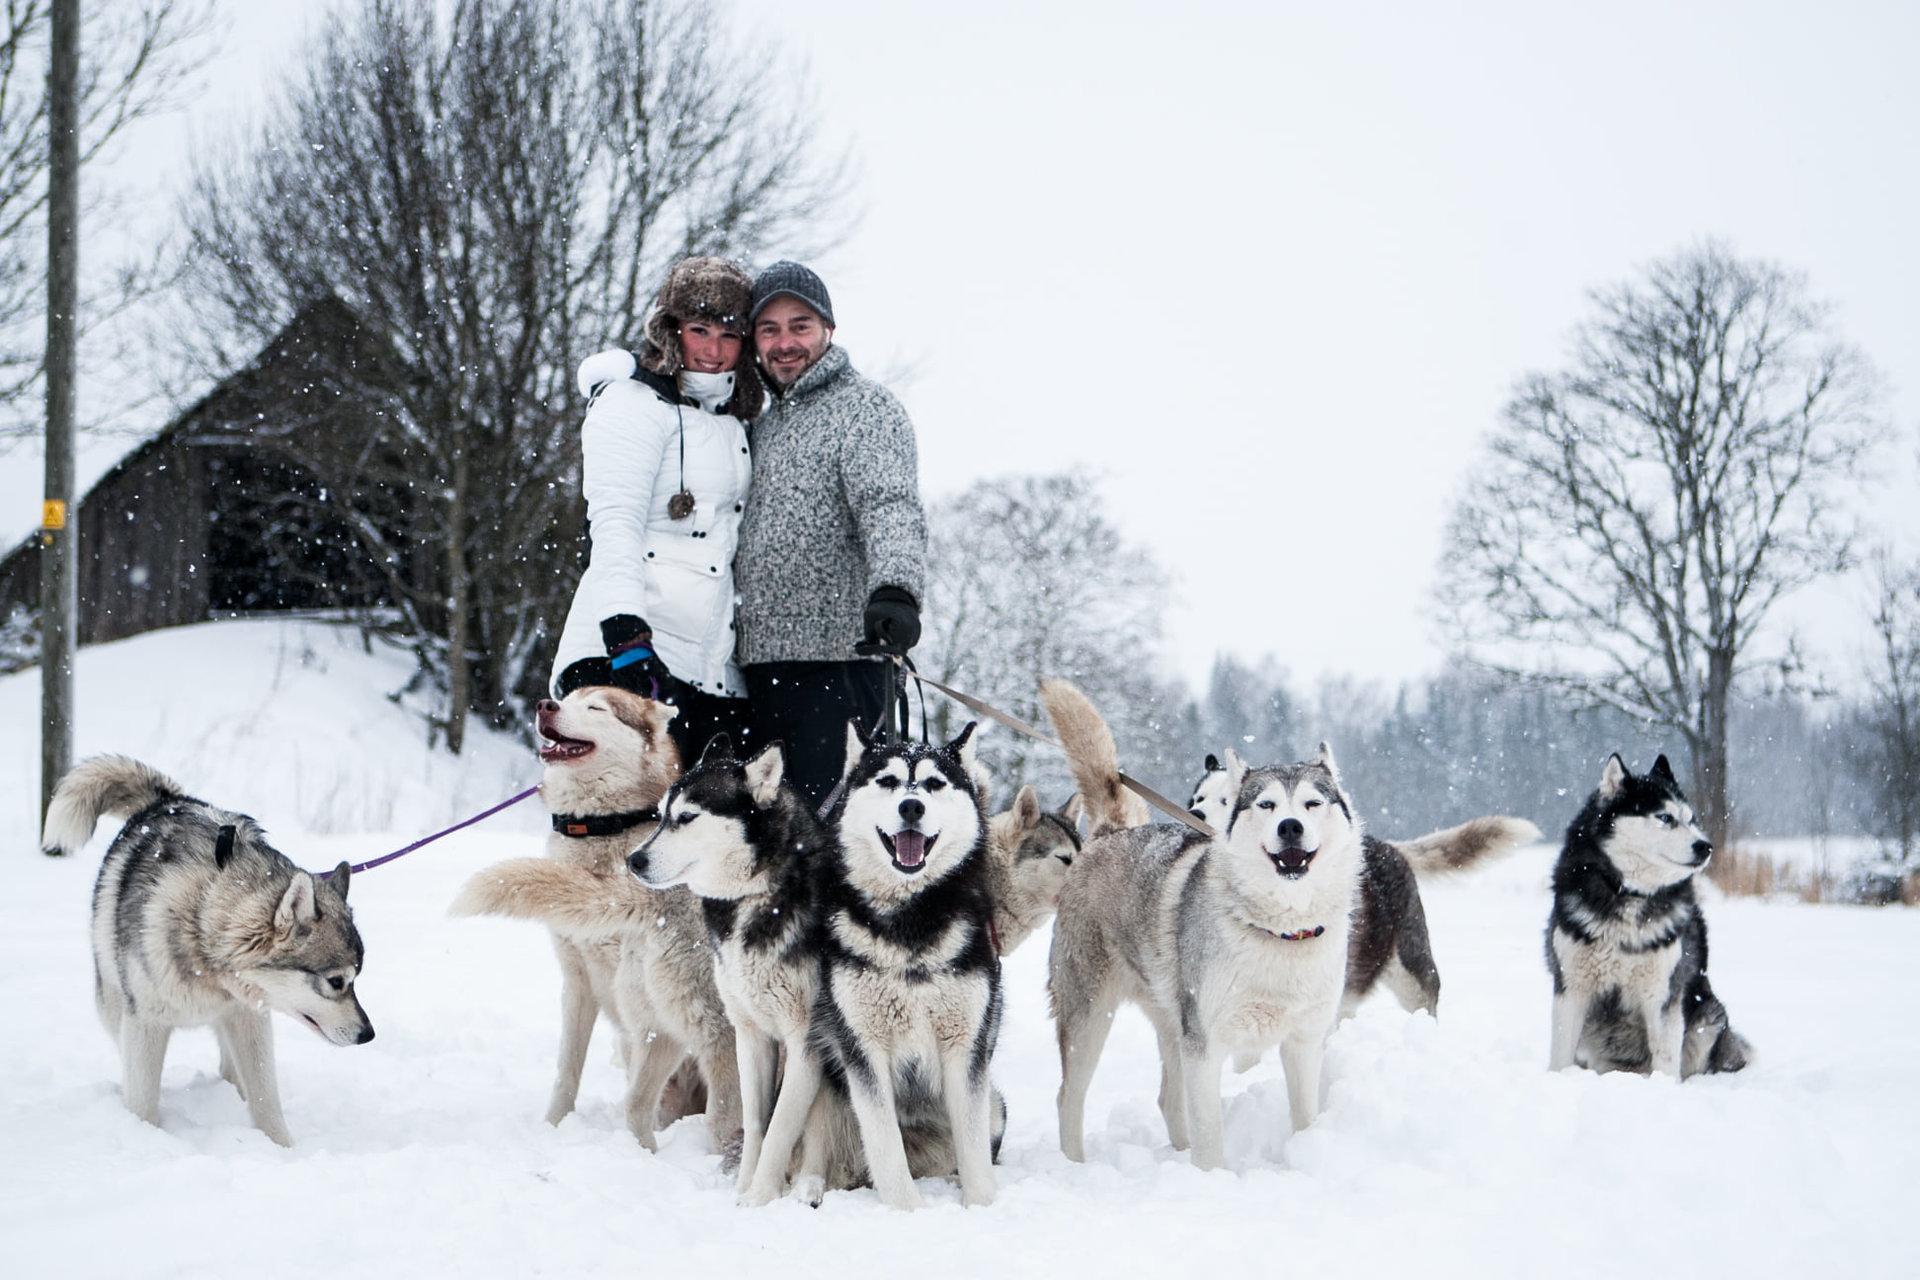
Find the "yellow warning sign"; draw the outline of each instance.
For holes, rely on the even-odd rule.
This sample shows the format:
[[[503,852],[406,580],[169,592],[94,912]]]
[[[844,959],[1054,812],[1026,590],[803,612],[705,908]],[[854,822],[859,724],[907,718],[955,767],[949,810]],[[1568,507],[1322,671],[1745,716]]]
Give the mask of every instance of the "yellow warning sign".
[[[66,527],[67,513],[67,505],[63,500],[50,500],[43,501],[43,513],[42,528],[46,530],[62,530]]]

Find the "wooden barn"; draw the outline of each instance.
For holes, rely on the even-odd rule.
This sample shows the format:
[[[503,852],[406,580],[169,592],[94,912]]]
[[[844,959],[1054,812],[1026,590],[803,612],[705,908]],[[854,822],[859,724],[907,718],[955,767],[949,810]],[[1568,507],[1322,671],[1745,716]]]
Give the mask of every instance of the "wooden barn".
[[[366,425],[351,422],[326,391],[326,369],[354,357],[361,330],[347,306],[330,297],[305,309],[257,357],[119,462],[86,493],[77,509],[80,644],[100,643],[162,627],[265,611],[377,608],[387,603],[392,576],[435,571],[430,555],[419,565],[374,565],[345,523],[350,518],[391,518],[391,511],[347,511],[318,470],[351,475],[353,451],[365,448]],[[37,615],[40,580],[37,534],[0,559],[0,622],[20,611]],[[298,432],[298,456],[285,442]]]

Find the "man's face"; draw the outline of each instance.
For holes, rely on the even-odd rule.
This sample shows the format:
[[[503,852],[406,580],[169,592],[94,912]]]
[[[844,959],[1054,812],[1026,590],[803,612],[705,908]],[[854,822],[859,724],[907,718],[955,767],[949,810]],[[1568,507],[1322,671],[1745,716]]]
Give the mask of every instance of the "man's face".
[[[831,341],[832,331],[815,311],[795,298],[783,296],[768,303],[754,322],[754,341],[762,364],[772,379],[783,388],[791,385],[823,355]]]

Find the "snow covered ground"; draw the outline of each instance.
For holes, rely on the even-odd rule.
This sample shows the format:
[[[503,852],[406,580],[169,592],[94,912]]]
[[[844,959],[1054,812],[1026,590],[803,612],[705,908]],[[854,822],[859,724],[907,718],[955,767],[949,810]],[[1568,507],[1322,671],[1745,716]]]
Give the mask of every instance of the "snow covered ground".
[[[1531,849],[1479,874],[1424,886],[1445,987],[1439,1022],[1376,1001],[1333,1037],[1328,1110],[1308,1132],[1290,1136],[1277,1063],[1228,1080],[1231,1172],[1199,1173],[1167,1147],[1156,1110],[1153,1038],[1137,1014],[1123,1013],[1092,1091],[1086,1166],[1059,1156],[1052,1107],[1058,1072],[1044,1000],[1045,937],[1008,960],[1009,1015],[994,1069],[1012,1112],[995,1206],[963,1211],[954,1186],[923,1183],[931,1205],[913,1216],[882,1209],[868,1192],[835,1194],[816,1212],[791,1203],[740,1211],[699,1121],[681,1122],[649,1156],[623,1130],[609,1037],[595,1041],[580,1111],[555,1130],[541,1121],[557,1034],[557,971],[541,930],[507,922],[448,920],[443,908],[467,873],[491,860],[539,849],[538,814],[512,813],[356,880],[352,894],[369,955],[359,991],[379,1034],[367,1047],[335,1048],[278,1019],[281,1085],[296,1147],[283,1152],[250,1128],[204,1031],[176,1035],[155,1130],[121,1109],[115,1053],[93,1017],[85,924],[90,884],[110,823],[82,858],[52,861],[35,853],[30,783],[0,798],[0,839],[10,851],[0,902],[0,1229],[11,1275],[729,1275],[744,1267],[791,1276],[1358,1274],[1386,1268],[1428,1275],[1911,1274],[1910,1198],[1920,1179],[1919,913],[1735,900],[1710,903],[1715,983],[1761,1060],[1743,1076],[1677,1083],[1545,1072],[1547,992],[1539,945],[1548,849]],[[322,629],[264,622],[166,633],[84,653],[82,751],[121,749],[153,759],[210,799],[254,812],[293,856],[314,868],[381,852],[516,788],[533,764],[511,740],[484,740],[459,770],[422,750],[416,723],[381,697],[404,673]],[[0,680],[0,767],[31,780],[31,675]]]

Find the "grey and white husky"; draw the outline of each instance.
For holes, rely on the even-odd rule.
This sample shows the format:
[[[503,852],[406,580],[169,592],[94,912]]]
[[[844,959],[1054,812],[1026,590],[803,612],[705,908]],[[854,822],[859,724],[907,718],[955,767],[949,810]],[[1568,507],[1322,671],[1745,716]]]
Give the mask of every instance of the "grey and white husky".
[[[1412,871],[1397,849],[1367,836],[1326,744],[1307,762],[1252,769],[1230,752],[1225,773],[1233,805],[1213,839],[1184,827],[1136,825],[1138,812],[1123,803],[1112,737],[1090,702],[1068,683],[1051,680],[1042,693],[1088,807],[1089,837],[1061,899],[1050,959],[1049,988],[1063,1064],[1058,1120],[1063,1153],[1084,1160],[1084,1099],[1115,1012],[1122,1002],[1140,1005],[1155,1029],[1163,1065],[1159,1102],[1172,1143],[1205,1169],[1223,1160],[1220,1078],[1223,1061],[1278,1045],[1285,1070],[1293,1126],[1301,1130],[1317,1116],[1325,1042],[1343,1008],[1382,980],[1406,1001],[1430,1006],[1438,991]],[[1504,838],[1480,840],[1474,856],[1536,834],[1529,824],[1495,819]]]
[[[1546,962],[1553,981],[1550,1065],[1556,1071],[1575,1064],[1597,1070],[1654,1071],[1678,1077],[1740,1070],[1754,1060],[1751,1046],[1730,1027],[1727,1012],[1708,982],[1706,925],[1692,883],[1713,854],[1664,754],[1644,776],[1634,776],[1617,753],[1605,763],[1599,786],[1570,825],[1553,877],[1553,900],[1546,936]]]
[[[1083,806],[1077,793],[1058,810],[1045,809],[1032,785],[1021,786],[1011,807],[989,819],[988,869],[994,912],[993,942],[1000,955],[1009,955],[1053,916],[1068,875],[1083,842],[1077,826]]]
[[[1525,819],[1488,815],[1414,838],[1389,841],[1366,837],[1363,842],[1363,868],[1348,961],[1347,987],[1341,1017],[1349,1016],[1367,995],[1383,985],[1408,1012],[1437,1013],[1440,985],[1417,879],[1471,869],[1498,855],[1540,838],[1539,828]],[[1189,811],[1224,834],[1232,821],[1234,795],[1231,770],[1247,768],[1231,748],[1225,765],[1210,753],[1189,803]],[[1240,1062],[1242,1071],[1253,1064]]]
[[[81,763],[62,779],[49,808],[43,842],[48,849],[72,853],[85,844],[103,814],[127,819],[102,862],[92,900],[92,932],[97,1010],[121,1052],[124,1104],[141,1119],[157,1124],[161,1071],[170,1036],[177,1027],[212,1025],[220,1045],[220,1074],[241,1092],[254,1125],[280,1146],[292,1145],[280,1104],[268,1008],[288,1014],[334,1045],[365,1044],[375,1033],[355,991],[365,952],[346,900],[351,871],[344,861],[326,878],[316,878],[273,848],[254,819],[195,800],[164,774],[126,757],[102,756]]]
[[[844,792],[830,820],[835,833],[821,872],[821,988],[813,1033],[830,1092],[844,1092],[857,1124],[868,1173],[883,1203],[900,1209],[920,1205],[900,1127],[902,1118],[938,1106],[946,1116],[965,1205],[988,1205],[996,1192],[992,1165],[1000,1116],[989,1074],[1002,1012],[999,960],[991,941],[992,907],[987,860],[987,825],[972,754],[972,724],[939,748],[867,737],[857,724],[850,726]],[[820,1106],[810,1116],[803,1175],[818,1178],[832,1106]]]

